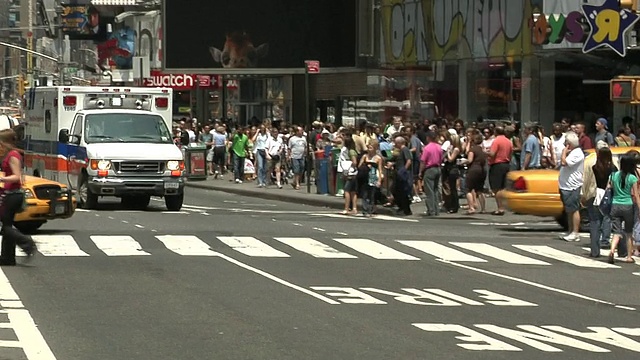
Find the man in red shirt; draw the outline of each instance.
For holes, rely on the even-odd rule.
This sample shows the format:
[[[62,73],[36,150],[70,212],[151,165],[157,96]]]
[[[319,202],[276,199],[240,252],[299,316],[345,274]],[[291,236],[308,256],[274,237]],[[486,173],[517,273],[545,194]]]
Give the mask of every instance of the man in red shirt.
[[[594,147],[592,141],[585,131],[585,125],[582,123],[576,123],[575,126],[575,131],[579,138],[579,146],[582,150],[586,150],[593,149]]]
[[[505,211],[502,199],[502,192],[506,186],[507,175],[510,169],[510,164],[513,148],[513,144],[505,135],[505,130],[503,126],[497,126],[494,131],[496,136],[491,146],[489,153],[488,161],[490,166],[489,171],[489,181],[491,189],[495,194],[495,198],[498,208],[492,215],[504,215]]]

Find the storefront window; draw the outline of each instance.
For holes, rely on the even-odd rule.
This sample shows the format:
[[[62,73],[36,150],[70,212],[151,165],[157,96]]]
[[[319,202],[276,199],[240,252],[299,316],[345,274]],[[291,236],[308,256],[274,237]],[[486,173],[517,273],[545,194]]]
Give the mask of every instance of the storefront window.
[[[173,119],[178,120],[183,117],[191,117],[192,112],[191,105],[192,97],[191,91],[174,91],[173,96]]]

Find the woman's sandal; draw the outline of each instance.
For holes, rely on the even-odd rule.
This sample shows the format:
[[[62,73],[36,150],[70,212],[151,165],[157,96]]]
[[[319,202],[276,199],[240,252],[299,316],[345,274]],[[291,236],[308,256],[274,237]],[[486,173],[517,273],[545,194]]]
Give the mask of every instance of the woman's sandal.
[[[502,216],[506,214],[505,213],[504,211],[497,210],[493,212],[492,211],[492,215],[498,216]]]

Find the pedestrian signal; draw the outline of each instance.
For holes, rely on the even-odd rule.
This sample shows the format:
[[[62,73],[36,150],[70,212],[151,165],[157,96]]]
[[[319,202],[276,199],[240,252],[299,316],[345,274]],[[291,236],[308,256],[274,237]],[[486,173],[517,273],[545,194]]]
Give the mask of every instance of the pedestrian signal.
[[[614,79],[610,81],[610,100],[616,102],[629,102],[636,101],[635,91],[636,85],[636,80],[630,79]]]

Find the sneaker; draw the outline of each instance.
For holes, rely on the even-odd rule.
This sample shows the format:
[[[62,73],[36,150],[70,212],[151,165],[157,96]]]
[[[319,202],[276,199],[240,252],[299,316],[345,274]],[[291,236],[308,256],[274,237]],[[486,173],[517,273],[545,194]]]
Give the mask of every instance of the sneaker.
[[[574,233],[571,233],[567,235],[563,237],[562,236],[562,240],[569,242],[576,242],[580,241],[580,238],[578,234]]]
[[[215,171],[214,175],[214,179],[218,179],[219,175],[219,172],[217,171]],[[222,178],[221,175],[220,178]]]
[[[239,179],[235,179],[235,182],[238,184],[242,184],[242,180]]]

